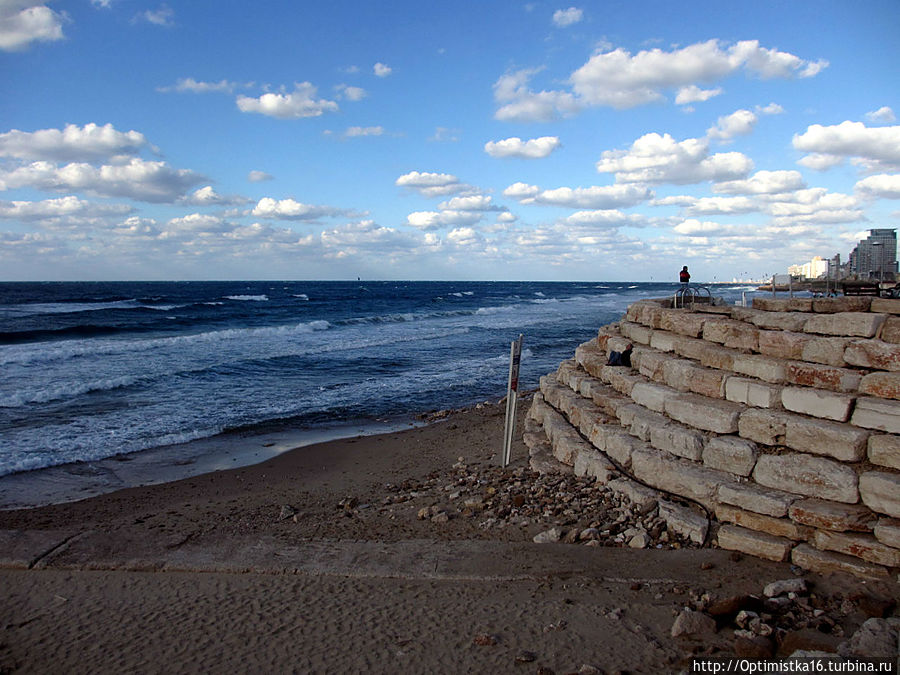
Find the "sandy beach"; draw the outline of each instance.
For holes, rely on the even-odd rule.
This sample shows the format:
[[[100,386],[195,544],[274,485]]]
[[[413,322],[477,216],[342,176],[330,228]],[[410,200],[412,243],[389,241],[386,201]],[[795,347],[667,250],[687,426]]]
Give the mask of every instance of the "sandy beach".
[[[565,512],[552,508],[564,495],[545,493],[542,516],[515,517],[529,511],[536,476],[527,470],[528,453],[518,433],[511,468],[496,467],[503,431],[503,406],[495,403],[452,413],[421,427],[393,433],[338,440],[288,451],[260,464],[205,474],[169,483],[126,489],[77,502],[0,513],[0,673],[122,673],[275,672],[280,673],[679,672],[696,656],[726,656],[749,648],[734,637],[733,614],[714,612],[715,603],[746,603],[769,582],[797,577],[800,570],[719,550],[679,548],[636,550],[605,540],[592,545],[532,542],[535,535],[556,525],[575,530],[604,517],[588,508]],[[777,654],[816,647],[832,652],[868,618],[891,613],[897,584],[805,573],[810,622],[779,627]],[[673,622],[685,607],[700,608],[717,617],[717,626],[672,637]],[[512,509],[491,507],[490,497],[517,493]],[[520,431],[527,404],[520,405]]]

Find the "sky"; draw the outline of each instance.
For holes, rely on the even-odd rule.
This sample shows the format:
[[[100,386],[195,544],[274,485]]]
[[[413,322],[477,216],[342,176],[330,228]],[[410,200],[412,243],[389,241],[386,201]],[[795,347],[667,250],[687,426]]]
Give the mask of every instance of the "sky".
[[[428,2],[169,0],[0,0],[0,280],[386,279],[445,280],[674,281],[685,264],[698,282],[760,279],[816,257],[846,256],[869,229],[897,226],[900,215],[900,5],[897,0],[573,1],[452,0]]]

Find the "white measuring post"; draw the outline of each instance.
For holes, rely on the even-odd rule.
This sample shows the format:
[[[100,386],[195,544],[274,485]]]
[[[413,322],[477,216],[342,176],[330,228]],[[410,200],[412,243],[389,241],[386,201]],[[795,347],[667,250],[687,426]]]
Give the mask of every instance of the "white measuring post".
[[[502,457],[502,467],[506,467],[510,461],[511,446],[515,432],[515,422],[520,364],[523,336],[521,333],[517,340],[511,341],[510,363],[504,437],[504,443]]]

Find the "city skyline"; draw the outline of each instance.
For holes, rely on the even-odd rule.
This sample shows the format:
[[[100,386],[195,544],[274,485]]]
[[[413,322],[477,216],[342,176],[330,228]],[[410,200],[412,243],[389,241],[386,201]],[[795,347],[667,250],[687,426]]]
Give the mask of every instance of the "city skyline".
[[[900,56],[900,8],[891,0],[858,3],[700,2],[576,3],[520,2],[372,3],[164,3],[139,0],[0,0],[0,60],[4,73],[0,117],[0,276],[3,280],[104,279],[322,279],[669,280],[686,263],[697,282],[768,276],[820,251],[847,251],[871,229],[891,228],[900,214],[900,105],[895,68]]]

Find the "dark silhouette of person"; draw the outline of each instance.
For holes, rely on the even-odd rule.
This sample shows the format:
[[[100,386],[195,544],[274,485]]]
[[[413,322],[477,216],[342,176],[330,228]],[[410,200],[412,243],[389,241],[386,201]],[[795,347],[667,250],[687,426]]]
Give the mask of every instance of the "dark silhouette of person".
[[[687,266],[683,266],[683,267],[679,274],[679,280],[681,284],[686,285],[689,283],[691,276],[689,272]]]

